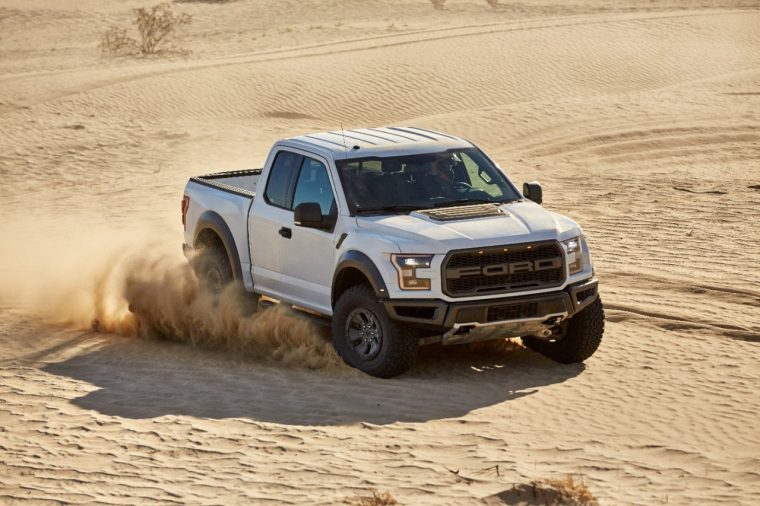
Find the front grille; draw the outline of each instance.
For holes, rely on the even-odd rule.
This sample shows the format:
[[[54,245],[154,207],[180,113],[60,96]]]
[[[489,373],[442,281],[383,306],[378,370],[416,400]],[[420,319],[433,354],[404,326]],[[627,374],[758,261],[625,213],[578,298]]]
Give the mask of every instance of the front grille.
[[[488,307],[487,314],[487,322],[494,322],[506,320],[529,318],[536,317],[538,312],[538,302],[530,302],[532,303],[510,304],[506,304]]]
[[[444,292],[451,296],[458,297],[481,294],[506,293],[522,290],[547,288],[560,285],[564,280],[564,254],[558,243],[554,242],[500,246],[492,248],[454,252],[450,254],[443,267]]]

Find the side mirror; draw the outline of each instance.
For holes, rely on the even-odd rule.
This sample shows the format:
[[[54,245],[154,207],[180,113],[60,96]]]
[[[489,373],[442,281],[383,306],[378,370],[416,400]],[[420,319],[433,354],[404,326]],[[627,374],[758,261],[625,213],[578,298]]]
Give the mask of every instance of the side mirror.
[[[525,182],[523,185],[523,195],[528,199],[538,204],[542,204],[542,188],[539,182],[535,181],[530,182]]]
[[[314,202],[305,202],[307,203],[302,203],[296,206],[294,210],[294,223],[299,226],[311,228],[323,228],[324,226],[323,218],[319,204]]]

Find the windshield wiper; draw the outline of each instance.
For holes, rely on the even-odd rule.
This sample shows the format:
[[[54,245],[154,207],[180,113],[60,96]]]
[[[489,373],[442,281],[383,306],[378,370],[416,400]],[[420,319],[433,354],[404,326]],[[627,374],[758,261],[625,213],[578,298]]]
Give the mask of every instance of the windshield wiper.
[[[368,214],[372,213],[393,212],[409,212],[419,210],[424,208],[419,206],[401,205],[393,205],[391,206],[382,206],[370,208],[362,208],[358,207],[356,211],[357,214]]]

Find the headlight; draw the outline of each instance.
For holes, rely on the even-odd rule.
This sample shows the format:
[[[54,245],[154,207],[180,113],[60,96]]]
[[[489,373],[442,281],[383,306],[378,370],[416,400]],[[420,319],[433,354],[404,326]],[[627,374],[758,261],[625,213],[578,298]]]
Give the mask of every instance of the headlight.
[[[399,275],[399,285],[402,290],[431,290],[431,278],[417,278],[417,269],[423,269],[430,268],[433,259],[433,255],[425,255],[413,254],[409,255],[391,254],[391,260]]]
[[[583,265],[584,257],[583,259],[582,238],[579,236],[572,239],[561,242],[565,251],[570,275],[583,271]]]

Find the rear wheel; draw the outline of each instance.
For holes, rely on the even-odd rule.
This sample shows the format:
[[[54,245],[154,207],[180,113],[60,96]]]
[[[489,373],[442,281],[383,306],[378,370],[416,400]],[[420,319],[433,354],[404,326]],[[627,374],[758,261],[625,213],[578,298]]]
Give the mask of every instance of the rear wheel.
[[[581,311],[573,316],[564,326],[560,335],[556,340],[548,341],[532,336],[523,337],[522,340],[526,347],[543,355],[555,361],[568,364],[582,362],[592,356],[601,343],[604,331],[604,311],[601,297],[597,299]]]
[[[212,246],[201,249],[201,250],[193,265],[201,290],[212,295],[216,302],[227,285],[235,283],[236,287],[236,300],[240,305],[240,310],[245,316],[255,313],[258,307],[258,296],[246,291],[241,282],[235,279],[226,252],[217,247]]]
[[[233,273],[225,252],[215,247],[205,247],[200,252],[194,264],[194,269],[198,278],[201,289],[213,294],[217,295],[221,293],[225,286],[233,281]]]
[[[404,326],[390,318],[382,304],[377,300],[371,287],[363,284],[349,288],[341,295],[336,304],[332,322],[333,343],[336,350],[347,364],[373,376],[387,378],[401,374],[412,366],[416,358],[419,345],[419,334],[417,330]]]

